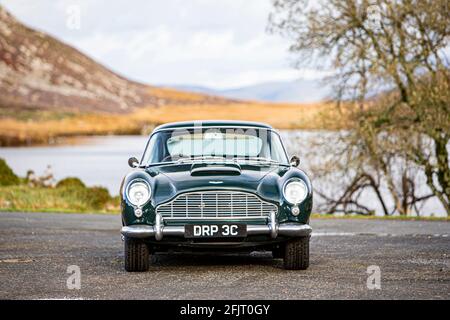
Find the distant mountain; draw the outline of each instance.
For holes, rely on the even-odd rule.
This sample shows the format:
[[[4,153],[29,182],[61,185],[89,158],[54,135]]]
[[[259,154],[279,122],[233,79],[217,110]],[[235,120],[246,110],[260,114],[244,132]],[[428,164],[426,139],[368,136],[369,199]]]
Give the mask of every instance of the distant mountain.
[[[158,106],[166,104],[177,105],[191,103],[228,103],[226,99],[154,87],[131,81],[113,72],[80,52],[74,48],[44,33],[32,29],[24,25],[16,19],[0,5],[0,107],[15,110],[46,110],[120,113],[132,111],[136,108],[146,106]]]
[[[271,102],[284,102],[301,103],[316,102],[326,99],[330,92],[329,87],[325,86],[318,80],[308,80],[300,79],[295,81],[275,82],[267,82],[254,85],[231,89],[221,90],[217,90],[210,88],[199,86],[178,85],[172,86],[177,89],[213,95],[217,95],[234,99],[255,100]]]

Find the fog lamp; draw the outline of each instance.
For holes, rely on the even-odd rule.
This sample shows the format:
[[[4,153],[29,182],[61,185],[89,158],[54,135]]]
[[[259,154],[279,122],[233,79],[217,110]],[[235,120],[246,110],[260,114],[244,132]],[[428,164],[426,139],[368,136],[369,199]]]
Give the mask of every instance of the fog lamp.
[[[136,217],[140,218],[142,216],[143,212],[141,208],[136,208],[134,212]]]
[[[300,211],[299,207],[297,206],[293,206],[295,207],[292,207],[291,211],[292,215],[297,216],[299,215]]]

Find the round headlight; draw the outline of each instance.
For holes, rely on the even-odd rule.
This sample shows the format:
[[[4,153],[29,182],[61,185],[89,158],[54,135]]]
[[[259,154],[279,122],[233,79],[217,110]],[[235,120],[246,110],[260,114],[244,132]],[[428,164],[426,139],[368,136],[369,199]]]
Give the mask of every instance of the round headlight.
[[[143,205],[150,199],[151,195],[151,189],[147,182],[146,182],[139,180],[138,181],[134,181],[130,182],[130,183],[127,190],[127,198],[130,203],[136,206],[141,206]]]
[[[290,203],[295,205],[301,203],[306,197],[308,193],[308,190],[306,184],[301,180],[291,180],[286,183],[283,190],[284,196],[285,199]]]

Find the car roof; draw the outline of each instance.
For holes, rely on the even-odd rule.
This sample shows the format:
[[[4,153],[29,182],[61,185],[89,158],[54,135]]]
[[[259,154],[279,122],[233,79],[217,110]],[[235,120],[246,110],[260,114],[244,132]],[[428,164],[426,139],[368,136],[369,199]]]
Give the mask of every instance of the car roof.
[[[161,130],[182,128],[199,127],[248,127],[266,129],[272,129],[272,126],[264,123],[248,121],[221,120],[197,120],[193,121],[187,121],[167,123],[159,126],[154,129],[154,132]]]

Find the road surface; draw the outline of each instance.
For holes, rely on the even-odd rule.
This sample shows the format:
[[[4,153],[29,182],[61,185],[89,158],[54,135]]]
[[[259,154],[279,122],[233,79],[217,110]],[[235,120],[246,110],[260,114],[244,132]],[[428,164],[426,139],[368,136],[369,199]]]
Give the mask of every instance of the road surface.
[[[450,299],[450,222],[337,219],[318,219],[311,222],[314,232],[311,241],[311,255],[310,268],[305,271],[283,271],[282,260],[273,260],[270,253],[206,255],[168,254],[153,256],[150,270],[145,273],[126,273],[123,268],[123,245],[120,235],[120,215],[110,215],[28,213],[0,213],[0,299],[248,299]],[[67,289],[67,279],[72,275],[66,271],[70,265],[79,266],[81,274],[80,289]],[[377,283],[374,272],[378,267],[380,271],[380,289],[374,289]],[[369,266],[377,266],[371,269],[368,289]]]

